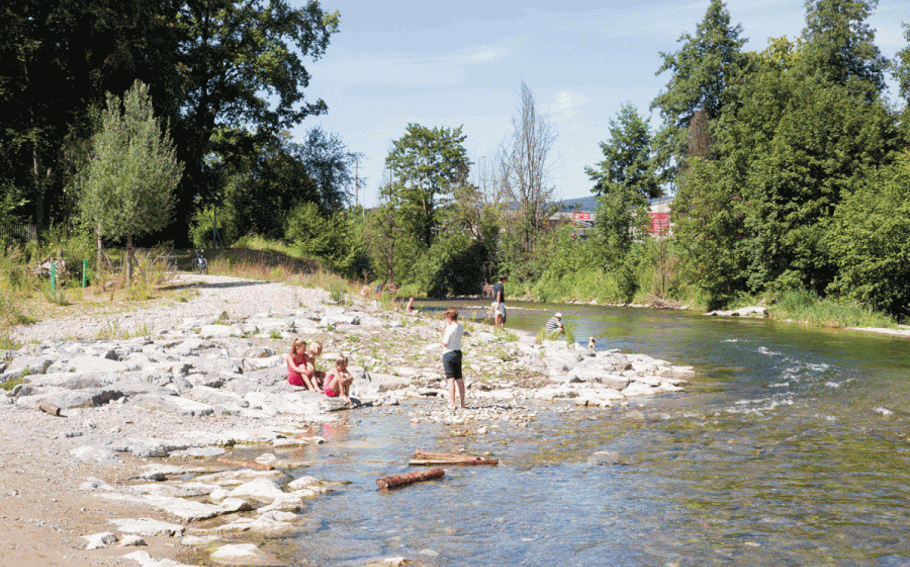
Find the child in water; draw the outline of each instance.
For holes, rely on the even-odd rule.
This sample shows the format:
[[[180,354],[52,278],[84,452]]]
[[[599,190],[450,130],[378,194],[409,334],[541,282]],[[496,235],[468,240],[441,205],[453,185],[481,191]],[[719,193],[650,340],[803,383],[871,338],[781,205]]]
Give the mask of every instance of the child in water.
[[[350,388],[354,378],[347,372],[348,359],[344,356],[340,356],[336,361],[334,370],[325,377],[325,394],[330,397],[340,397],[348,403],[351,403],[350,392]]]
[[[321,343],[317,342],[312,342],[307,352],[308,361],[307,362],[307,369],[306,373],[310,380],[320,393],[322,393],[324,385],[325,372],[317,370],[315,366],[315,362],[321,355],[323,351]]]
[[[306,353],[306,348],[307,344],[305,340],[298,338],[292,342],[290,353],[287,355],[286,362],[288,372],[287,377],[288,384],[305,387],[311,391],[317,391],[307,374],[307,369],[308,361]]]

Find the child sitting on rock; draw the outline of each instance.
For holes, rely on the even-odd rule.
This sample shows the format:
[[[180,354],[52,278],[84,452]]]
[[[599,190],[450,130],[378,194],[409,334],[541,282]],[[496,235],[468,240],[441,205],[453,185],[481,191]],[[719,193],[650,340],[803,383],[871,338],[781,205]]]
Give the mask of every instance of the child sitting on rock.
[[[346,356],[340,356],[336,361],[335,368],[325,378],[325,394],[330,397],[340,397],[348,403],[351,403],[350,392],[350,388],[353,381],[353,378],[347,370],[348,360]]]
[[[307,369],[308,361],[306,353],[306,348],[307,344],[305,340],[298,338],[292,342],[291,350],[286,359],[287,371],[287,382],[292,385],[305,387],[310,391],[321,391],[315,387],[307,374]]]
[[[323,348],[320,342],[312,342],[307,352],[307,367],[306,374],[319,392],[323,391],[325,375],[325,372],[316,369],[315,364],[316,360],[320,357],[323,351]]]

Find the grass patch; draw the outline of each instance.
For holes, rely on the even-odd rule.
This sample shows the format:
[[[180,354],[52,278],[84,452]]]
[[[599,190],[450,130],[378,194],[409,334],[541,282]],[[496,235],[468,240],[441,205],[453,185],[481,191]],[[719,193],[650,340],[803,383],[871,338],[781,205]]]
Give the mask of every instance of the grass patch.
[[[7,391],[12,391],[17,385],[28,382],[22,376],[17,378],[13,378],[6,381],[0,384],[0,388]]]
[[[859,327],[880,327],[893,328],[894,324],[888,317],[856,301],[839,298],[820,298],[816,293],[808,291],[792,291],[783,293],[773,304],[770,310],[772,316],[776,319],[790,319],[807,322],[812,325],[830,328]]]

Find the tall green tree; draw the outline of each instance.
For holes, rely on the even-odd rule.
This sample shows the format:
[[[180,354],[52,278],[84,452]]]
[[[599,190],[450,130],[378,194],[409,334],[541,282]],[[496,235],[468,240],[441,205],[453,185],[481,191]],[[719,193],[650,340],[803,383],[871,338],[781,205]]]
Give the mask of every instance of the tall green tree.
[[[437,127],[432,129],[410,122],[405,135],[393,143],[393,147],[386,159],[386,165],[393,171],[395,183],[391,186],[395,193],[394,199],[399,205],[399,212],[405,230],[427,248],[432,244],[437,226],[436,212],[439,204],[452,201],[454,189],[466,184],[471,163],[463,143],[466,137],[462,132],[462,127],[452,128]]]
[[[639,115],[635,106],[629,102],[622,105],[616,119],[611,119],[609,123],[610,140],[599,144],[605,159],[597,164],[597,169],[586,166],[585,170],[589,177],[595,184],[591,192],[600,196],[606,195],[619,186],[627,188],[639,193],[647,198],[657,197],[661,191],[654,173],[654,163],[652,159],[652,135],[647,121]]]
[[[180,36],[174,24],[177,10],[174,2],[145,0],[126,3],[109,0],[63,0],[52,2],[36,0],[11,0],[0,7],[0,128],[0,151],[15,167],[6,173],[8,181],[23,189],[31,205],[30,217],[39,227],[66,218],[70,201],[66,193],[76,166],[68,157],[71,144],[79,145],[92,134],[87,115],[91,107],[103,107],[106,92],[125,92],[136,78],[144,79],[151,87],[153,96],[162,102],[163,116],[173,116],[174,102],[181,96],[177,87],[180,76],[177,60]]]
[[[727,91],[733,77],[739,73],[744,62],[741,48],[747,40],[740,37],[742,25],[732,26],[729,12],[723,0],[711,0],[705,16],[698,25],[694,36],[686,32],[677,40],[683,44],[680,50],[674,53],[661,53],[663,63],[656,74],[670,71],[671,75],[666,87],[651,103],[651,110],[659,109],[664,125],[658,134],[656,142],[660,151],[660,161],[665,165],[665,177],[671,180],[675,174],[674,165],[679,166],[684,158],[687,143],[689,123],[697,110],[706,111],[710,123],[720,116],[727,101]]]
[[[327,111],[323,100],[307,101],[303,94],[311,78],[302,61],[321,57],[339,26],[339,13],[328,13],[314,0],[297,7],[284,0],[138,0],[126,4],[112,0],[62,0],[58,2],[12,0],[0,8],[0,101],[5,112],[0,113],[0,152],[17,167],[10,174],[15,185],[28,188],[27,197],[34,206],[32,217],[39,225],[65,216],[72,166],[68,165],[69,143],[79,144],[89,136],[88,109],[103,106],[106,92],[124,92],[136,78],[148,84],[158,115],[169,120],[178,156],[188,168],[178,192],[177,215],[169,236],[179,242],[186,240],[189,219],[196,208],[221,201],[229,169],[308,116]]]
[[[155,116],[147,86],[138,80],[122,98],[109,94],[106,109],[103,114],[101,129],[93,138],[93,154],[84,174],[84,188],[80,203],[81,214],[86,224],[96,230],[99,238],[126,239],[128,248],[127,284],[131,283],[133,238],[161,228],[169,222],[174,204],[174,192],[181,179],[183,166],[177,159],[167,130]]]
[[[853,298],[903,319],[910,317],[910,151],[904,150],[892,164],[876,171],[863,183],[846,197],[828,228],[829,255],[838,268],[837,275],[827,291]]]
[[[339,13],[326,13],[317,0],[310,0],[299,8],[293,8],[287,0],[187,0],[181,4],[175,24],[182,33],[179,65],[184,72],[178,119],[174,128],[181,158],[187,163],[187,174],[178,194],[178,215],[173,229],[178,237],[185,234],[195,205],[220,200],[223,175],[217,167],[230,165],[302,121],[305,117],[325,113],[328,107],[321,99],[309,103],[303,94],[311,78],[301,58],[320,59],[341,22]],[[206,159],[212,154],[219,156],[218,160]]]
[[[902,22],[904,40],[908,42],[908,45],[899,51],[890,65],[891,72],[898,83],[898,95],[903,98],[905,103],[910,105],[910,24]]]
[[[804,47],[800,61],[806,73],[817,77],[821,83],[841,85],[850,88],[852,92],[862,94],[871,100],[880,95],[884,88],[884,70],[887,66],[887,62],[874,42],[874,31],[866,21],[877,6],[877,0],[807,0],[806,27],[803,31]]]

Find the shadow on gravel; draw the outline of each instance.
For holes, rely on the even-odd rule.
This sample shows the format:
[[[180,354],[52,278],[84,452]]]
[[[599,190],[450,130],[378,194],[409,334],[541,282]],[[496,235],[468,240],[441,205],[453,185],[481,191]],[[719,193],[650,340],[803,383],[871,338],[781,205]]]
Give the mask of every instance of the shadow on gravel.
[[[197,280],[178,284],[174,284],[163,286],[159,289],[166,290],[201,289],[223,289],[277,283],[268,281],[258,280],[233,281],[229,282],[206,282]]]

